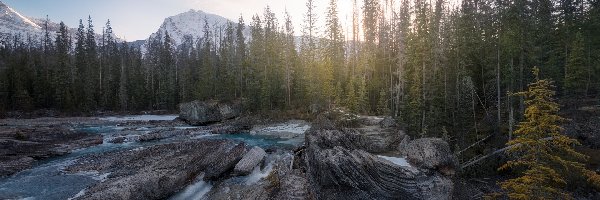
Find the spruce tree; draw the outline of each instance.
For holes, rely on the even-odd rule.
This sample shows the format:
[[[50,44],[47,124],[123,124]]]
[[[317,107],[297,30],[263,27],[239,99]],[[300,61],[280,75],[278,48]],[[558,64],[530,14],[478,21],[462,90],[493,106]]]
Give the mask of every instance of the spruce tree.
[[[59,26],[59,30],[56,37],[55,43],[56,47],[57,65],[53,72],[53,85],[55,89],[54,98],[55,105],[59,108],[64,109],[70,109],[72,105],[72,96],[71,86],[70,82],[72,77],[71,71],[70,58],[69,54],[71,46],[71,42],[67,27],[62,21]]]
[[[577,96],[581,96],[585,95],[586,89],[586,84],[588,79],[588,75],[590,72],[588,67],[586,67],[584,45],[584,39],[580,31],[575,35],[575,39],[571,45],[571,49],[565,68],[565,78],[564,82],[565,86],[565,92],[572,95]]]
[[[101,73],[98,58],[98,51],[95,33],[93,23],[91,16],[88,16],[88,25],[86,31],[86,41],[85,45],[86,51],[86,63],[85,86],[86,89],[84,94],[85,98],[85,109],[91,110],[96,109],[99,101],[100,93],[99,87],[101,84]]]
[[[578,141],[563,134],[563,129],[560,124],[566,120],[558,115],[559,105],[554,99],[555,93],[553,89],[552,81],[539,78],[539,70],[536,66],[533,71],[535,81],[529,85],[527,90],[516,94],[524,97],[527,107],[525,112],[524,121],[519,124],[515,134],[516,138],[506,143],[510,147],[507,153],[517,157],[501,166],[500,170],[512,169],[517,170],[521,169],[525,171],[519,171],[520,176],[500,183],[501,187],[508,193],[510,199],[571,199],[570,195],[562,189],[569,182],[568,178],[574,175],[582,176],[600,189],[600,176],[594,172],[586,169],[584,164],[580,162],[588,158],[573,149],[573,145],[579,145]]]
[[[78,29],[76,34],[75,55],[75,62],[76,74],[74,75],[76,80],[74,87],[75,87],[74,91],[76,95],[76,106],[85,108],[85,100],[86,102],[85,93],[85,84],[87,73],[87,65],[86,46],[85,48],[86,41],[86,37],[85,28],[82,20],[80,20]]]

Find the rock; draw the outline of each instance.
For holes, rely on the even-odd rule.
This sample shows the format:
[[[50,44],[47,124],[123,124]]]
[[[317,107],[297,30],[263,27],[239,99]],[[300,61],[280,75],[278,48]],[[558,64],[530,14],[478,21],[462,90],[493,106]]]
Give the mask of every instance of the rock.
[[[298,200],[311,199],[308,188],[308,180],[305,174],[302,169],[296,168],[295,159],[296,156],[288,155],[282,157],[275,162],[274,170],[267,179],[271,182],[271,185],[277,189],[276,192],[271,199]],[[294,162],[294,164],[290,165],[290,162]]]
[[[188,133],[188,131],[184,130],[178,130],[166,131],[158,130],[160,131],[156,131],[145,134],[140,135],[140,136],[138,139],[139,142],[143,142],[159,140],[173,137],[178,136],[184,135]]]
[[[384,119],[384,118],[376,116],[359,116],[359,120],[361,121],[363,125],[370,126],[375,126],[381,124]]]
[[[405,135],[403,139],[401,141],[398,147],[398,152],[402,155],[406,157],[407,155],[408,144],[410,143],[410,136],[406,135]]]
[[[314,121],[311,128],[315,129],[328,130],[335,130],[336,128],[336,126],[334,122],[325,115],[318,115]]]
[[[455,160],[448,144],[448,143],[438,138],[424,138],[411,141],[406,148],[407,160],[412,164],[416,166],[429,169],[454,168],[456,164]]]
[[[238,126],[235,124],[230,125],[224,124],[218,124],[210,127],[210,130],[211,134],[237,134],[246,131],[245,127],[239,126]]]
[[[244,184],[240,184],[235,181],[230,179],[216,184],[211,190],[203,199],[218,200],[233,200],[231,199],[249,200],[270,199],[268,190],[269,184],[265,181],[261,181],[255,184],[248,185]]]
[[[452,179],[434,170],[421,169],[410,166],[400,166],[371,154],[362,148],[370,148],[364,136],[356,129],[328,130],[311,129],[306,136],[306,143],[307,147],[304,154],[307,172],[309,187],[308,191],[312,191],[315,199],[446,199],[450,199],[453,191]]]
[[[274,199],[291,200],[299,200],[310,199],[310,193],[308,189],[308,181],[305,174],[299,170],[295,170],[285,174],[283,177],[279,178],[279,191],[276,195]]]
[[[88,188],[84,194],[75,199],[165,199],[182,189],[200,174],[204,173],[207,180],[211,180],[222,176],[233,168],[246,152],[245,144],[238,144],[225,140],[197,140],[186,142],[166,144],[125,151],[115,152],[93,155],[76,160],[74,165],[68,166],[64,171],[68,173],[75,173],[96,172],[102,174],[110,174],[105,181],[100,182]]]
[[[379,126],[382,128],[393,128],[398,127],[398,124],[396,122],[393,118],[388,116],[389,117],[385,117],[380,123],[379,121]]]
[[[220,122],[224,120],[239,117],[241,114],[241,103],[235,103],[229,104],[221,103],[214,101],[207,102],[197,101],[192,101],[194,102],[183,103],[179,105],[180,109],[180,118],[192,125],[204,125],[216,122]]]
[[[18,128],[0,128],[0,177],[8,176],[31,167],[34,161],[50,158],[67,154],[74,150],[92,146],[103,143],[102,136],[97,134],[80,133],[70,130],[65,127],[48,127]]]
[[[396,150],[401,140],[405,134],[401,131],[396,132],[392,130],[370,129],[373,127],[368,127],[366,128],[357,128],[351,129],[347,128],[339,130],[326,130],[310,129],[313,130],[318,130],[320,134],[311,136],[316,140],[312,141],[332,148],[335,146],[340,146],[350,150],[361,149],[371,153],[382,153]]]
[[[123,136],[116,136],[118,137],[113,137],[107,138],[106,137],[105,142],[115,144],[120,144],[125,142],[127,138]]]
[[[240,116],[241,114],[241,108],[239,107],[242,105],[238,103],[230,105],[228,104],[222,104],[222,103],[218,105],[220,113],[222,117],[222,119],[232,119]]]
[[[399,166],[385,160],[376,157],[362,150],[350,150],[339,147],[331,149],[320,149],[317,147],[309,147],[307,154],[308,174],[311,185],[310,191],[315,191],[317,199],[432,199],[450,199],[453,189],[453,185],[451,179],[447,177],[439,175],[429,175],[415,168]]]
[[[235,166],[234,170],[234,174],[241,175],[246,175],[250,174],[255,167],[263,161],[266,155],[266,152],[261,148],[256,146],[250,150],[244,156]]]
[[[0,176],[6,176],[11,175],[20,171],[27,169],[31,167],[35,161],[36,160],[30,157],[23,157],[7,156],[5,157],[1,157],[0,160]]]
[[[202,125],[210,123],[217,122],[221,121],[222,117],[217,102],[210,102],[210,103],[198,101],[192,101],[194,102],[184,103],[180,104],[180,118],[186,121],[192,125]]]

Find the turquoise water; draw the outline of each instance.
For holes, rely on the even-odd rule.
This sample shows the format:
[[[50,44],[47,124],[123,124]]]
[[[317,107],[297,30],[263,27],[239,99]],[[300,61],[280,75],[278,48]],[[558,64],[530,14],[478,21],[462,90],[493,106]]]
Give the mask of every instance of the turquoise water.
[[[301,145],[304,141],[304,136],[302,135],[296,138],[288,139],[283,139],[270,136],[253,135],[245,133],[239,134],[233,134],[217,135],[213,135],[205,138],[220,139],[227,139],[245,143],[249,146],[258,146],[264,149],[270,148],[287,149],[292,149]]]
[[[65,167],[69,165],[76,159],[85,156],[115,151],[120,151],[186,140],[193,140],[187,137],[176,137],[150,142],[136,142],[117,144],[106,143],[83,149],[77,150],[67,155],[44,160],[40,162],[32,169],[26,170],[7,178],[0,179],[0,199],[24,199],[63,200],[73,197],[89,186],[97,183],[101,180],[101,176],[97,174],[68,174],[62,171]],[[303,136],[290,139],[282,139],[273,137],[245,134],[233,134],[231,135],[212,135],[199,137],[195,139],[226,139],[245,143],[249,146],[258,146],[265,149],[272,148],[288,150],[296,147],[300,145],[304,142]],[[98,134],[105,136],[121,131],[124,129],[133,130],[132,134],[142,133],[155,130],[167,128],[168,127],[145,127],[141,126],[133,127],[121,127],[107,123],[98,125],[81,125],[72,127],[76,131]],[[176,128],[188,128],[186,127],[173,127]]]

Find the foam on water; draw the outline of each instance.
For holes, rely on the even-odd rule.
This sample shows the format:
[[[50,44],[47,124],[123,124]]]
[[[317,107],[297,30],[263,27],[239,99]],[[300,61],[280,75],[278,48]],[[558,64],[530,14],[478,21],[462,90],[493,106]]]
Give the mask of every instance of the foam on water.
[[[273,169],[273,162],[270,162],[262,171],[260,166],[256,166],[253,170],[251,174],[247,175],[245,178],[245,184],[247,185],[251,185],[255,183],[256,183],[263,178],[267,177],[271,172]]]
[[[181,192],[169,199],[172,200],[199,200],[203,198],[212,188],[211,184],[204,181],[203,180],[204,175],[203,174],[199,176],[198,176],[195,183],[187,187]]]
[[[175,115],[134,115],[136,116],[132,116],[112,117],[108,117],[100,118],[100,120],[113,121],[111,122],[130,121],[170,121],[174,120],[179,116]]]

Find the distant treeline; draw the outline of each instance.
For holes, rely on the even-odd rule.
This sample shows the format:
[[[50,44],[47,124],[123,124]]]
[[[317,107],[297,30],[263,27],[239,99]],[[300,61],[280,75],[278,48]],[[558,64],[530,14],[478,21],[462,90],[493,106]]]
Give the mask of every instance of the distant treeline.
[[[257,111],[272,110],[302,110],[314,105],[343,107],[359,113],[395,116],[407,125],[409,133],[425,136],[440,136],[449,132],[454,134],[447,136],[462,148],[491,131],[511,130],[525,110],[523,98],[508,95],[523,90],[532,79],[531,70],[534,66],[540,67],[540,77],[555,80],[560,95],[579,98],[597,96],[600,88],[600,0],[554,0],[463,0],[456,8],[443,0],[430,1],[420,0],[364,0],[362,8],[356,5],[349,27],[342,27],[335,0],[331,0],[326,13],[315,13],[314,0],[308,0],[299,45],[289,14],[280,19],[267,7],[262,15],[254,15],[249,22],[250,39],[243,35],[246,24],[242,18],[223,27],[211,27],[205,20],[202,38],[186,37],[181,45],[175,46],[168,32],[161,33],[148,42],[144,52],[114,40],[110,23],[106,24],[102,38],[95,36],[91,18],[86,26],[81,22],[77,33],[71,36],[62,22],[56,34],[47,33],[39,39],[21,35],[5,37],[0,48],[0,108],[6,110],[28,110],[51,108],[69,111],[176,109],[177,104],[185,101],[214,99],[223,100],[245,99],[249,108]],[[319,27],[317,20],[325,20],[325,26]]]

